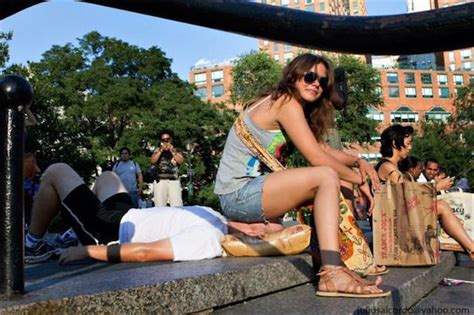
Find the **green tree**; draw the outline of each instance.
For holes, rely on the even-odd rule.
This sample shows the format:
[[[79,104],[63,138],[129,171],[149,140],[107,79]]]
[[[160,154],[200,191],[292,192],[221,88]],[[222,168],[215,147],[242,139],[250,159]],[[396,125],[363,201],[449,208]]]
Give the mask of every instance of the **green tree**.
[[[233,81],[231,101],[235,104],[244,104],[269,89],[279,81],[281,74],[281,66],[266,53],[253,51],[239,57],[233,68]]]
[[[455,112],[450,118],[447,123],[443,122],[425,122],[421,124],[422,135],[414,138],[412,154],[417,157],[423,160],[430,158],[434,158],[438,160],[442,166],[446,168],[449,176],[467,177],[471,187],[474,187],[474,164],[472,158],[474,154],[474,113],[472,101],[474,94],[473,84],[459,89],[457,98],[453,104],[456,108]]]
[[[9,48],[8,41],[12,40],[13,33],[11,32],[0,32],[0,69],[4,68],[10,57],[9,52]]]
[[[63,46],[54,46],[44,53],[40,61],[29,63],[28,67],[16,66],[7,69],[12,72],[21,72],[28,77],[35,91],[33,110],[39,121],[38,125],[28,130],[28,150],[35,151],[43,168],[52,163],[62,161],[71,164],[86,180],[94,175],[96,165],[100,165],[118,156],[117,150],[122,146],[130,147],[134,159],[145,169],[149,163],[151,151],[159,141],[158,135],[162,129],[174,130],[176,147],[183,149],[189,140],[195,148],[193,155],[185,157],[192,160],[195,170],[194,184],[196,188],[207,187],[214,178],[220,154],[224,146],[226,133],[235,117],[233,113],[217,105],[204,104],[193,93],[193,87],[180,79],[171,70],[171,60],[157,47],[144,49],[113,38],[103,36],[96,32],[91,32],[79,39],[76,45],[70,43]],[[182,172],[187,172],[187,164],[182,167]]]
[[[361,144],[368,143],[372,143],[371,137],[377,134],[375,129],[377,126],[377,122],[366,117],[369,111],[369,107],[378,108],[384,104],[377,90],[380,83],[378,71],[354,56],[348,55],[341,55],[333,60],[335,67],[342,67],[346,72],[348,87],[348,94],[349,104],[346,113],[341,112],[337,112],[336,119],[336,126],[344,143],[357,143]]]

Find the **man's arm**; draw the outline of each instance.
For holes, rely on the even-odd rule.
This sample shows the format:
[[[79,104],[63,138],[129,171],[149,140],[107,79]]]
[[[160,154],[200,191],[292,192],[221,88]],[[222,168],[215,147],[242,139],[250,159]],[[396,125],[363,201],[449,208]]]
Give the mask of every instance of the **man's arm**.
[[[173,156],[173,157],[178,165],[180,165],[184,162],[184,158],[182,154],[178,151],[174,149],[172,149],[171,152]]]
[[[120,246],[119,250],[120,256],[120,260],[123,262],[142,262],[159,261],[174,260],[174,254],[171,243],[169,239],[165,239],[149,243],[128,243]],[[109,261],[107,254],[107,246],[103,245],[88,245],[90,246],[70,247],[65,249],[61,254],[59,260],[59,264],[66,264],[71,262],[88,258],[91,258],[102,261]]]

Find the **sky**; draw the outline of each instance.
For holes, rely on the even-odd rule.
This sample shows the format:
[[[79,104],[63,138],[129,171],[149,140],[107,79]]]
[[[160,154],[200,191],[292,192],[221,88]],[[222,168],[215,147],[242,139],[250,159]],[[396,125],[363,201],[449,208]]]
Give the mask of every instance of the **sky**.
[[[95,5],[64,0],[56,0],[36,5],[0,21],[0,32],[13,31],[13,39],[8,42],[10,49],[10,64],[19,63],[24,65],[28,61],[40,61],[43,53],[50,49],[52,45],[64,45],[68,43],[77,44],[77,39],[92,31],[98,31],[101,35],[116,38],[137,46],[145,48],[156,46],[162,49],[168,58],[172,59],[172,70],[178,74],[181,79],[188,80],[190,68],[198,62],[208,61],[217,62],[233,58],[257,49],[258,45],[258,39],[159,18]],[[366,0],[368,15],[383,15],[402,14],[406,13],[406,0]]]

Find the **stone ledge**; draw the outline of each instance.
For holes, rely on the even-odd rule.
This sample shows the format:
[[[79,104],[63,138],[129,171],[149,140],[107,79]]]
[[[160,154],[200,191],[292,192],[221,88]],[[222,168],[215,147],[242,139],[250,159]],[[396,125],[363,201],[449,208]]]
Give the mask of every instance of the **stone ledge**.
[[[306,253],[298,256],[253,258],[224,258],[192,262],[169,263],[125,264],[90,263],[86,265],[80,265],[59,267],[54,261],[43,264],[29,266],[26,270],[26,294],[13,299],[0,301],[0,313],[133,313],[137,312],[180,313],[196,312],[246,300],[306,283],[314,279],[311,257]]]
[[[324,298],[315,296],[316,289],[314,284],[307,284],[234,305],[217,309],[214,313],[221,314],[307,314],[313,313],[324,314],[370,314],[374,313],[399,314],[395,310],[406,310],[414,305],[436,287],[440,281],[448,274],[455,264],[454,254],[450,252],[442,252],[440,264],[432,267],[404,268],[398,268],[390,267],[390,272],[383,276],[384,282],[383,288],[391,290],[392,294],[386,298],[370,299]]]

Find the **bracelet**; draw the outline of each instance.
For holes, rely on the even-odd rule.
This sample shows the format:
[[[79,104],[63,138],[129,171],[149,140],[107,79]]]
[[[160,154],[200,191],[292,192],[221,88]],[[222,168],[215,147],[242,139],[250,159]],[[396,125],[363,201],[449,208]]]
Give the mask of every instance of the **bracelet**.
[[[120,251],[121,246],[122,245],[118,244],[107,245],[107,260],[110,262],[119,263],[121,262]]]

